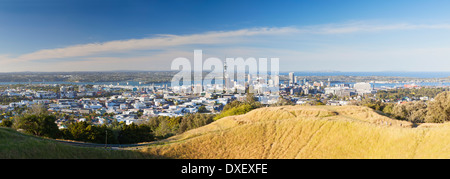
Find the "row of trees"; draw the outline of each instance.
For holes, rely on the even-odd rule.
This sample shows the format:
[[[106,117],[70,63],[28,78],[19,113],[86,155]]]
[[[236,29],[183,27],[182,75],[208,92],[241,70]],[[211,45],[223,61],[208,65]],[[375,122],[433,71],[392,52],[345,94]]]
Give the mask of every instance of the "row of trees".
[[[439,87],[439,88],[412,88],[399,89],[385,90],[381,90],[377,92],[377,98],[386,100],[387,99],[393,100],[405,98],[405,97],[412,98],[416,97],[416,98],[420,97],[424,97],[426,96],[430,98],[433,98],[439,94],[450,89],[446,88]]]
[[[112,144],[125,144],[147,142],[159,139],[163,139],[193,129],[200,127],[213,122],[213,115],[209,114],[202,114],[198,113],[180,117],[164,117],[162,116],[150,118],[146,122],[139,124],[134,124],[127,125],[122,122],[99,126],[90,124],[89,122],[74,122],[67,125],[67,128],[59,130],[55,122],[56,120],[55,116],[46,114],[41,114],[37,115],[33,114],[24,116],[16,119],[13,125],[9,125],[15,128],[24,130],[26,132],[38,136],[53,138],[57,138],[95,143],[104,143],[106,142]],[[4,120],[0,125],[8,125],[8,120]]]
[[[395,105],[390,113],[392,117],[403,120],[407,120],[413,122],[419,123],[426,122],[434,122],[431,118],[427,119],[426,119],[428,111],[428,106],[424,103],[426,102],[418,101],[413,101],[415,102],[411,102]]]
[[[121,125],[118,127],[113,127],[105,125],[99,126],[92,125],[87,122],[76,122],[68,126],[68,128],[61,130],[61,134],[60,138],[71,140],[82,141],[87,142],[98,143],[121,144],[129,144],[134,143],[147,142],[155,140],[154,136],[149,126],[132,124],[128,125]]]
[[[450,91],[446,91],[440,93],[434,97],[434,100],[427,103],[423,101],[417,101],[402,103],[400,104],[384,103],[379,100],[372,100],[368,99],[361,102],[361,105],[367,106],[376,110],[381,111],[386,114],[392,117],[402,120],[407,120],[412,122],[421,123],[425,122],[432,123],[441,123],[445,122],[450,121]]]
[[[60,130],[55,122],[57,118],[56,116],[47,112],[43,106],[39,105],[35,105],[20,115],[15,116],[13,120],[7,119],[3,119],[0,126],[5,127],[11,127],[22,130],[27,133],[42,137],[55,138],[80,141],[96,143],[105,143],[106,141],[110,144],[125,144],[145,142],[166,138],[186,131],[206,125],[214,121],[213,119],[214,115],[210,114],[201,114],[203,113],[192,114],[180,117],[166,117],[162,116],[149,118],[149,119],[139,124],[134,124],[127,125],[122,122],[114,121],[110,124],[98,125],[93,125],[89,122],[77,122],[73,121],[66,124],[67,128]]]

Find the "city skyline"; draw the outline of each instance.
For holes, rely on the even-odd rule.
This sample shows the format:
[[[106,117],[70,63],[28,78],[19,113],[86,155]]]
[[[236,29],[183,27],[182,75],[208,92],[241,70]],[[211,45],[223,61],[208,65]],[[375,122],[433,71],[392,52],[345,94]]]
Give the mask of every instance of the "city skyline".
[[[203,49],[204,58],[215,57],[222,59],[229,57],[280,58],[280,71],[347,71],[352,72],[373,71],[450,71],[446,66],[450,65],[450,43],[442,40],[450,36],[449,12],[445,9],[450,3],[446,1],[373,1],[369,2],[351,1],[338,2],[334,1],[196,1],[67,1],[5,1],[0,9],[0,72],[15,72],[30,71],[37,72],[133,70],[140,71],[170,71],[170,62],[177,57],[184,57],[192,60],[194,49]]]

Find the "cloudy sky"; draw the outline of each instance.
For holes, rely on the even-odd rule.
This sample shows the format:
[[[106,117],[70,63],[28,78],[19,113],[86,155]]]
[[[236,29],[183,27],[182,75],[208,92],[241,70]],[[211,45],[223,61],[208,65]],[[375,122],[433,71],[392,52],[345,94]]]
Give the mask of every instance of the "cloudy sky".
[[[172,60],[178,57],[193,59],[193,50],[198,49],[203,51],[204,58],[215,57],[222,59],[229,57],[280,58],[280,71],[450,71],[450,1],[410,0],[341,0],[296,0],[292,1],[240,0],[178,0],[147,1],[89,0],[3,0],[0,4],[0,72],[31,71],[99,71],[122,70],[170,70]]]

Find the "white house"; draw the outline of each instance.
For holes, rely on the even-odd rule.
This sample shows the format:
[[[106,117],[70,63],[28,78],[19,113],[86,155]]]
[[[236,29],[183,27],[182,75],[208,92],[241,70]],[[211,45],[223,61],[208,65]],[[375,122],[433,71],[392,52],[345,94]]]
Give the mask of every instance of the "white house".
[[[124,103],[123,103],[119,105],[119,108],[122,109],[128,109],[128,105]]]
[[[142,102],[135,102],[134,104],[133,102],[133,107],[136,109],[142,109],[146,108],[146,104]]]

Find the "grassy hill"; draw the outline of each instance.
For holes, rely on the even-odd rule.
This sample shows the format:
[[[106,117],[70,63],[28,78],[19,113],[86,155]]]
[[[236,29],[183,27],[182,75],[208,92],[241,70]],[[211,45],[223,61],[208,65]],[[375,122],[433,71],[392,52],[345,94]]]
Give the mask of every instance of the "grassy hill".
[[[289,158],[450,158],[450,124],[431,125],[425,124],[418,127],[409,122],[396,120],[381,115],[369,108],[354,106],[337,107],[325,106],[284,106],[280,107],[262,108],[254,110],[244,115],[227,117],[203,127],[189,131],[169,139],[163,143],[153,145],[140,149],[144,153],[174,158]]]
[[[134,158],[159,158],[152,155],[133,151],[106,150],[101,148],[80,147],[59,143],[53,140],[40,138],[30,135],[20,133],[13,130],[14,129],[0,127],[0,159],[94,159],[111,159]]]
[[[417,126],[409,122],[396,120],[381,115],[369,108],[354,106],[337,107],[325,106],[285,106],[281,107],[260,108],[243,115],[226,117],[207,125],[170,138],[164,141],[151,143],[147,146],[125,150],[106,150],[102,148],[80,147],[59,143],[51,140],[20,133],[8,128],[0,128],[0,158],[141,158],[243,158],[247,159],[284,158],[450,158],[450,124],[424,124]]]

